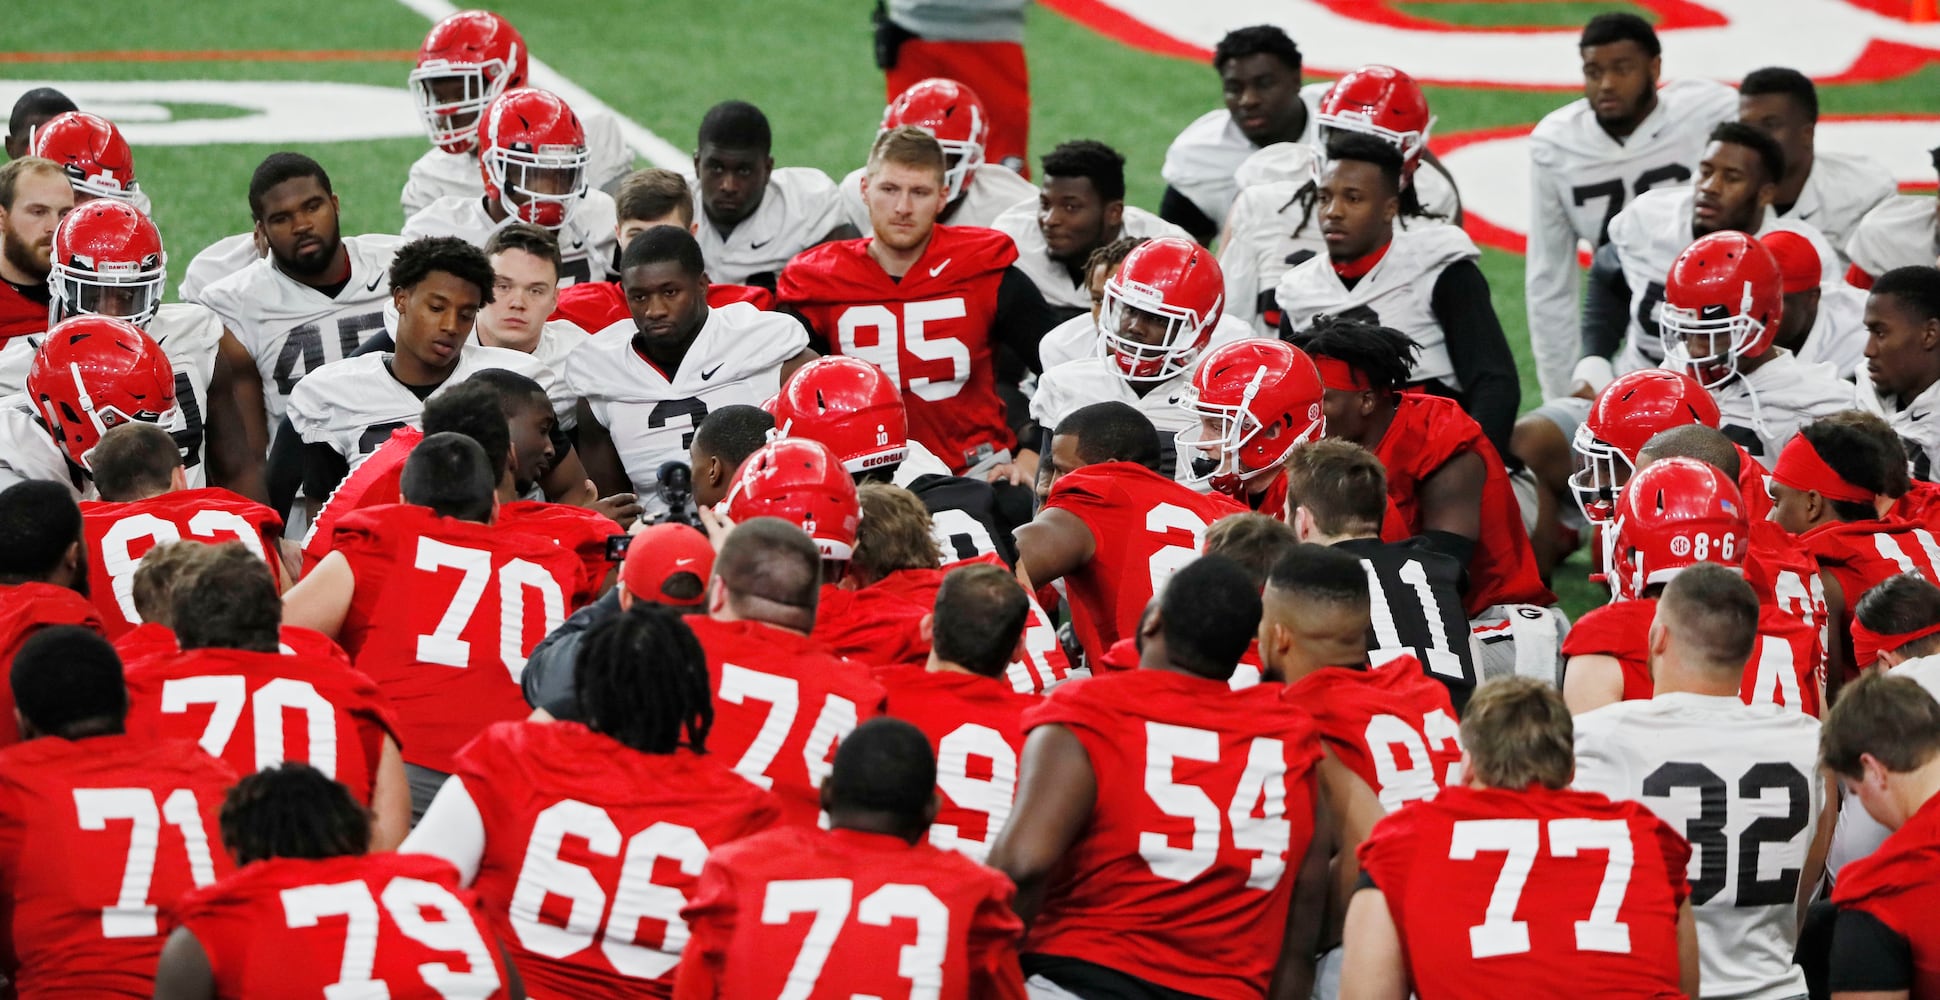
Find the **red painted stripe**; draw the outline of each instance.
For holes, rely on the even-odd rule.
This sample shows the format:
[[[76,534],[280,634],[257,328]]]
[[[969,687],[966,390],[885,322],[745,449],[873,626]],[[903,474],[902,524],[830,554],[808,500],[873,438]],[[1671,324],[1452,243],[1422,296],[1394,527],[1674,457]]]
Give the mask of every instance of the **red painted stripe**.
[[[100,50],[49,52],[0,52],[0,64],[61,64],[111,62],[173,63],[178,62],[318,62],[363,61],[382,62],[415,60],[416,50],[266,50]]]

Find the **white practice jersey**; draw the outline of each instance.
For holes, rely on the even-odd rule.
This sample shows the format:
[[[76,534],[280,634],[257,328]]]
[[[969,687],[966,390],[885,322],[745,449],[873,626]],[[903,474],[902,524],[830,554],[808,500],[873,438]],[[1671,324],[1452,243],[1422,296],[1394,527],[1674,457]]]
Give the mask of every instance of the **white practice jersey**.
[[[289,398],[289,415],[293,429],[305,444],[325,444],[344,457],[353,468],[401,426],[420,427],[425,401],[393,376],[388,365],[394,355],[387,352],[362,355],[327,364],[303,380]],[[449,377],[430,393],[431,398],[485,369],[504,369],[525,375],[540,383],[555,402],[561,394],[558,377],[531,356],[521,352],[466,343]]]
[[[1811,224],[1824,233],[1836,251],[1842,251],[1858,228],[1862,219],[1871,209],[1897,194],[1897,184],[1890,171],[1872,158],[1861,155],[1829,151],[1815,151],[1812,168],[1797,202],[1780,217]],[[1841,255],[1841,269],[1848,262]]]
[[[1856,407],[1881,416],[1889,422],[1902,441],[1907,455],[1909,475],[1919,479],[1932,479],[1935,459],[1940,459],[1940,382],[1930,386],[1901,408],[1896,397],[1882,397],[1867,367],[1862,365],[1857,372],[1854,400]]]
[[[1160,172],[1167,185],[1186,198],[1217,225],[1222,225],[1240,188],[1235,176],[1242,163],[1260,148],[1244,135],[1228,110],[1222,107],[1196,118],[1169,145]],[[1299,96],[1306,108],[1306,122],[1298,142],[1317,148],[1319,105],[1332,83],[1322,82],[1302,86]]]
[[[1142,397],[1116,372],[1116,362],[1100,353],[1101,348],[1094,346],[1090,355],[1045,368],[1030,402],[1031,418],[1048,431],[1075,410],[1094,403],[1118,401],[1134,407],[1149,418],[1164,440],[1197,423],[1197,417],[1179,404],[1183,393],[1190,385],[1197,363],[1165,381],[1156,384]],[[1247,323],[1222,315],[1204,351],[1254,335]]]
[[[1099,338],[1096,324],[1089,309],[1053,327],[1039,342],[1039,356],[1042,370],[1047,372],[1060,365],[1083,358],[1095,357],[1099,348]]]
[[[1064,263],[1052,259],[1037,221],[1038,199],[1034,195],[1002,212],[991,227],[1010,235],[1019,253],[1015,266],[1036,285],[1045,301],[1054,310],[1091,309],[1092,301],[1082,276],[1074,280]],[[1191,241],[1192,237],[1181,228],[1139,208],[1127,205],[1123,212],[1120,236],[1139,238],[1175,237]]]
[[[1940,214],[1933,195],[1896,195],[1878,204],[1862,218],[1845,246],[1846,255],[1853,266],[1875,279],[1889,270],[1907,266],[1934,266],[1940,254]]]
[[[557,234],[562,261],[558,284],[563,287],[582,281],[611,279],[616,245],[616,210],[612,197],[600,191],[590,189]],[[446,236],[459,238],[482,248],[496,230],[515,221],[512,215],[495,223],[487,212],[482,196],[449,196],[434,201],[407,220],[401,235],[406,242],[425,237]]]
[[[1827,793],[1817,764],[1819,721],[1791,707],[1744,704],[1738,697],[1669,693],[1647,700],[1624,701],[1575,716],[1577,769],[1573,788],[1640,802],[1692,842],[1688,873],[1699,939],[1700,978],[1705,996],[1771,1000],[1805,995],[1804,973],[1791,962],[1798,935],[1796,900]]]
[[[200,302],[203,290],[218,281],[240,271],[261,258],[256,249],[254,233],[247,231],[221,238],[198,253],[191,259],[178,286],[178,297],[185,302]]]
[[[1032,183],[1013,171],[997,165],[985,164],[976,170],[968,186],[951,211],[937,221],[941,224],[968,226],[991,227],[1000,214],[1019,202],[1037,197],[1037,189]],[[866,168],[858,168],[844,177],[838,188],[845,218],[864,235],[871,234],[873,228],[862,193]]]
[[[1846,864],[1872,854],[1892,832],[1873,818],[1856,798],[1846,795],[1841,788],[1842,802],[1827,859],[1828,872],[1836,879],[1837,873]],[[1911,679],[1933,697],[1940,700],[1940,654],[1908,659],[1887,670],[1890,675]]]
[[[1531,203],[1526,264],[1526,303],[1531,342],[1543,398],[1565,395],[1580,345],[1580,270],[1576,261],[1579,243],[1599,247],[1612,220],[1632,199],[1655,188],[1686,185],[1694,175],[1709,134],[1718,123],[1737,119],[1737,91],[1711,81],[1679,80],[1659,89],[1657,105],[1630,135],[1619,142],[1602,129],[1586,99],[1579,99],[1543,117],[1529,138]]]
[[[1772,357],[1755,371],[1710,391],[1721,413],[1720,430],[1768,468],[1776,460],[1786,442],[1804,425],[1852,406],[1853,385],[1840,378],[1830,364],[1805,364],[1783,348],[1771,348]]]
[[[712,409],[734,404],[759,405],[779,391],[781,366],[808,346],[808,331],[790,315],[763,311],[743,302],[711,309],[701,331],[671,378],[641,356],[632,343],[638,328],[627,318],[598,333],[568,357],[564,374],[570,392],[586,401],[595,420],[607,429],[627,475],[650,518],[666,511],[658,485],[658,469],[668,461],[687,461],[694,429]]]
[[[1818,310],[1812,327],[1796,353],[1802,362],[1831,364],[1841,378],[1851,381],[1856,379],[1856,372],[1863,367],[1866,338],[1863,316],[1867,293],[1853,287],[1842,280],[1833,280],[1822,285]]]
[[[77,501],[92,498],[94,491],[90,481],[77,488],[73,469],[48,429],[38,418],[31,402],[24,393],[0,398],[0,491],[22,481],[44,480],[61,483],[69,488]]]
[[[290,392],[306,374],[351,355],[384,326],[384,308],[391,300],[388,274],[393,255],[403,241],[394,236],[373,234],[343,238],[352,268],[348,282],[334,298],[279,271],[271,258],[260,259],[239,271],[204,288],[201,301],[215,312],[254,360],[263,384],[268,423],[273,432],[284,416]]]
[[[412,164],[400,196],[404,216],[407,220],[432,202],[444,197],[483,197],[484,188],[480,162],[475,152],[452,154],[432,146]],[[580,114],[587,141],[587,184],[590,189],[603,190],[616,183],[633,169],[634,155],[621,136],[616,121],[602,111]]]
[[[1695,192],[1689,184],[1678,188],[1651,191],[1635,199],[1609,223],[1609,241],[1616,249],[1632,299],[1625,342],[1613,362],[1617,374],[1659,365],[1664,356],[1658,320],[1664,297],[1665,279],[1678,256],[1697,239],[1691,227]],[[1782,229],[1799,233],[1812,243],[1822,262],[1822,283],[1839,280],[1843,268],[1826,237],[1811,224],[1792,219],[1781,219],[1768,208],[1755,236]]]
[[[1274,295],[1293,331],[1307,330],[1323,315],[1336,316],[1352,311],[1371,311],[1370,321],[1403,332],[1422,347],[1410,376],[1417,381],[1436,379],[1453,389],[1459,389],[1443,331],[1432,309],[1433,290],[1442,271],[1459,261],[1477,261],[1480,252],[1463,230],[1450,226],[1432,226],[1414,230],[1396,230],[1385,256],[1349,290],[1323,252],[1284,273]]]
[[[776,276],[795,255],[821,241],[832,230],[848,221],[842,199],[833,181],[819,169],[807,167],[785,167],[772,170],[763,198],[752,214],[724,235],[706,216],[698,183],[694,187],[694,216],[699,225],[696,233],[711,282],[719,284],[749,284],[749,278],[758,275]]]

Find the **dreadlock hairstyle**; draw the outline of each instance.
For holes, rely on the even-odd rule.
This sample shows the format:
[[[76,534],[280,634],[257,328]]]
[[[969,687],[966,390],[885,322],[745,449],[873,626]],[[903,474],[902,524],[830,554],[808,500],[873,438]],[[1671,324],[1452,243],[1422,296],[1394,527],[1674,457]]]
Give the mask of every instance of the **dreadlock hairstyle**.
[[[274,858],[319,859],[367,854],[369,848],[370,817],[345,786],[305,763],[289,762],[246,776],[230,789],[219,812],[220,838],[239,866]]]
[[[1392,391],[1410,383],[1413,363],[1420,349],[1417,342],[1398,331],[1371,323],[1338,317],[1323,317],[1310,328],[1288,338],[1290,343],[1316,358],[1325,357],[1345,363],[1366,376],[1371,386],[1378,390]]]
[[[1403,158],[1399,148],[1383,139],[1355,132],[1336,131],[1326,141],[1325,157],[1315,164],[1315,175],[1299,187],[1277,211],[1282,213],[1297,203],[1301,206],[1301,219],[1292,232],[1295,238],[1300,237],[1313,218],[1317,203],[1319,175],[1331,161],[1345,159],[1372,163],[1395,178],[1399,209],[1396,222],[1399,226],[1405,218],[1446,221],[1446,214],[1429,211],[1421,202],[1418,187],[1410,178],[1401,176]],[[1417,174],[1422,168],[1439,169],[1424,159],[1416,168]]]
[[[705,655],[696,637],[674,610],[639,601],[629,609],[594,626],[584,637],[575,665],[575,692],[589,728],[644,754],[671,754],[683,745],[698,753],[706,752],[705,742],[714,720],[712,693]]]

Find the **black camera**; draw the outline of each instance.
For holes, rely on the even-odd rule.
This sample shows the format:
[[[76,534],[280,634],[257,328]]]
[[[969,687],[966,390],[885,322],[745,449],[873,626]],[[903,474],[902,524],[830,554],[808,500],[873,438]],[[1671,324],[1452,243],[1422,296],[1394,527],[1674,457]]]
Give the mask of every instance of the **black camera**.
[[[697,512],[693,508],[692,473],[687,463],[675,460],[661,464],[657,472],[656,478],[661,497],[668,509],[654,523],[678,523],[700,528]]]

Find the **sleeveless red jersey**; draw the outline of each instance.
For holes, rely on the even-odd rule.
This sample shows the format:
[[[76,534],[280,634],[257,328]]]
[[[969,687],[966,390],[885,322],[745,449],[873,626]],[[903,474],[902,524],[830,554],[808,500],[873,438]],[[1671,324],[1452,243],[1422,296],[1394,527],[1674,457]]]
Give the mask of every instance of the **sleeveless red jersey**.
[[[403,502],[400,485],[403,465],[424,435],[420,429],[400,426],[339,483],[319,510],[303,542],[302,569],[306,575],[331,551],[336,541],[334,534],[335,525],[344,515],[369,507]]]
[[[132,502],[85,501],[80,504],[89,554],[90,595],[99,610],[107,634],[112,640],[141,622],[133,601],[133,577],[147,551],[160,545],[183,540],[211,543],[240,542],[268,564],[273,578],[280,579],[282,565],[278,547],[284,521],[269,508],[225,489],[209,487],[172,492]]]
[[[484,822],[485,847],[473,887],[495,932],[533,995],[568,997],[669,996],[687,932],[680,915],[711,850],[778,824],[780,802],[727,768],[732,759],[715,753],[644,754],[576,723],[510,722],[492,725],[457,754],[455,770]]]
[[[1004,405],[995,389],[992,328],[1001,280],[1018,253],[1009,236],[991,229],[936,225],[923,255],[900,280],[891,278],[867,251],[872,238],[823,243],[802,252],[782,270],[776,287],[779,303],[799,312],[814,330],[826,338],[832,354],[858,357],[880,367],[897,382],[906,404],[909,434],[959,474],[977,463],[982,450],[1017,448]]]
[[[1770,520],[1751,520],[1744,566],[1745,577],[1752,586],[1761,606],[1776,608],[1819,635],[1820,653],[1816,658],[1822,663],[1827,623],[1824,589],[1818,561],[1800,541]]]
[[[1472,618],[1491,605],[1510,603],[1553,605],[1557,599],[1542,583],[1519,508],[1503,462],[1479,426],[1454,400],[1415,392],[1399,393],[1394,419],[1373,452],[1387,470],[1388,495],[1412,534],[1422,533],[1422,517],[1418,494],[1419,485],[1454,457],[1471,452],[1480,455],[1487,470],[1480,501],[1480,534],[1468,566],[1469,581],[1465,594],[1466,611]]]
[[[1816,717],[1820,710],[1820,673],[1823,666],[1817,633],[1778,608],[1761,604],[1758,642],[1744,671],[1740,694],[1746,704],[1770,704],[1793,707]],[[1572,626],[1561,647],[1566,658],[1581,655],[1608,655],[1618,660],[1623,674],[1623,700],[1651,699],[1655,691],[1648,664],[1648,632],[1658,604],[1654,597],[1605,604],[1586,613]]]
[[[783,827],[719,848],[709,857],[694,898],[683,914],[693,932],[679,969],[677,999],[796,996],[821,1000],[855,997],[929,997],[938,1000],[1021,1000],[1025,995],[1015,947],[1023,926],[1011,909],[1015,888],[1005,875],[927,843],[859,831]]]
[[[213,883],[233,867],[219,840],[218,809],[236,773],[191,743],[112,735],[71,741],[46,736],[0,751],[0,904],[12,947],[0,950],[0,971],[12,979],[21,998],[64,996],[150,997],[160,949],[174,926],[174,904],[189,889]]]
[[[579,281],[560,290],[556,308],[549,319],[564,320],[576,325],[589,334],[597,333],[618,322],[632,318],[618,281]],[[774,306],[774,295],[768,289],[749,285],[710,284],[706,296],[709,308],[717,308],[736,302],[746,302],[762,310],[771,310]]]
[[[1205,529],[1220,518],[1246,509],[1220,494],[1201,494],[1138,464],[1127,462],[1110,462],[1087,466],[1061,476],[1053,486],[1044,507],[1062,510],[1082,520],[1096,544],[1092,560],[1065,579],[1075,628],[1090,662],[1099,662],[1119,638],[1135,635],[1144,608],[1174,572],[1197,558]]]
[[[1404,948],[1415,992],[1424,998],[1579,997],[1682,998],[1676,928],[1678,909],[1689,893],[1685,872],[1692,851],[1684,838],[1640,804],[1591,793],[1532,786],[1520,791],[1455,787],[1382,818],[1357,853],[1362,871],[1382,892]]]
[[[209,887],[189,893],[180,903],[180,920],[207,954],[217,1000],[272,996],[317,996],[360,989],[395,1000],[439,1000],[451,996],[504,999],[508,977],[475,895],[459,885],[459,874],[448,861],[425,855],[383,853],[322,859],[280,858],[254,862]]]
[[[385,736],[396,740],[397,725],[386,701],[371,680],[341,661],[310,656],[204,648],[151,658],[126,672],[129,703],[128,730],[132,735],[193,741],[243,776],[288,760],[306,763],[345,785],[359,802],[369,806]]]
[[[862,664],[837,657],[812,638],[754,621],[723,622],[699,615],[685,618],[706,652],[713,690],[715,716],[708,747],[742,777],[780,796],[785,821],[814,826],[820,814],[819,787],[831,769],[836,744],[860,723],[881,713],[885,694]]]
[[[1848,631],[1855,618],[1857,603],[1868,589],[1901,572],[1915,572],[1940,585],[1940,544],[1936,543],[1934,531],[1920,523],[1890,519],[1824,523],[1797,536],[1797,541],[1839,585],[1844,603],[1837,618]],[[1847,664],[1847,680],[1856,675],[1856,665]]]
[[[569,595],[569,608],[576,609],[590,603],[599,596],[606,580],[616,566],[606,558],[607,541],[613,536],[625,533],[616,522],[589,508],[566,504],[541,501],[516,501],[501,504],[496,523],[503,528],[551,539],[577,558],[580,568],[579,583]]]
[[[1094,771],[1098,793],[1085,829],[1057,869],[1024,950],[1092,962],[1163,987],[1219,1000],[1263,996],[1279,956],[1291,890],[1313,833],[1314,770],[1322,749],[1311,718],[1282,701],[1270,685],[1232,691],[1224,681],[1143,669],[1095,677],[1058,688],[1023,716],[1026,733],[1042,725],[1062,725],[1079,739]]]
[[[1940,905],[1940,886],[1931,875],[1940,861],[1940,796],[1929,799],[1871,855],[1852,861],[1840,868],[1831,899],[1841,908],[1871,915],[1907,941],[1914,973],[1912,997],[1940,996],[1940,937],[1931,916]]]
[[[936,754],[939,810],[930,832],[930,842],[938,847],[955,850],[979,862],[986,860],[991,844],[1008,819],[1015,795],[1018,766],[1023,744],[1022,713],[1039,702],[1037,696],[1015,693],[1007,679],[897,665],[875,673],[888,695],[887,714],[906,720],[924,732]]]
[[[29,582],[16,585],[0,585],[0,664],[11,665],[20,648],[33,633],[45,627],[66,625],[83,626],[102,633],[104,627],[96,607],[86,597],[71,589],[39,582]],[[0,684],[0,748],[19,742],[19,734],[15,717],[11,684]]]
[[[490,525],[440,517],[428,508],[401,504],[370,508],[344,516],[337,524],[335,548],[346,556],[356,581],[354,595],[338,638],[360,670],[378,684],[396,712],[405,762],[448,773],[452,754],[491,722],[523,718],[531,713],[517,680],[532,649],[565,619],[568,598],[580,576],[578,560],[551,540]]]
[[[1386,810],[1391,812],[1410,802],[1432,798],[1443,788],[1461,783],[1461,751],[1458,720],[1445,686],[1427,676],[1413,656],[1401,656],[1380,666],[1361,669],[1326,667],[1281,688],[1281,698],[1311,716],[1321,735],[1339,759],[1373,789]]]

